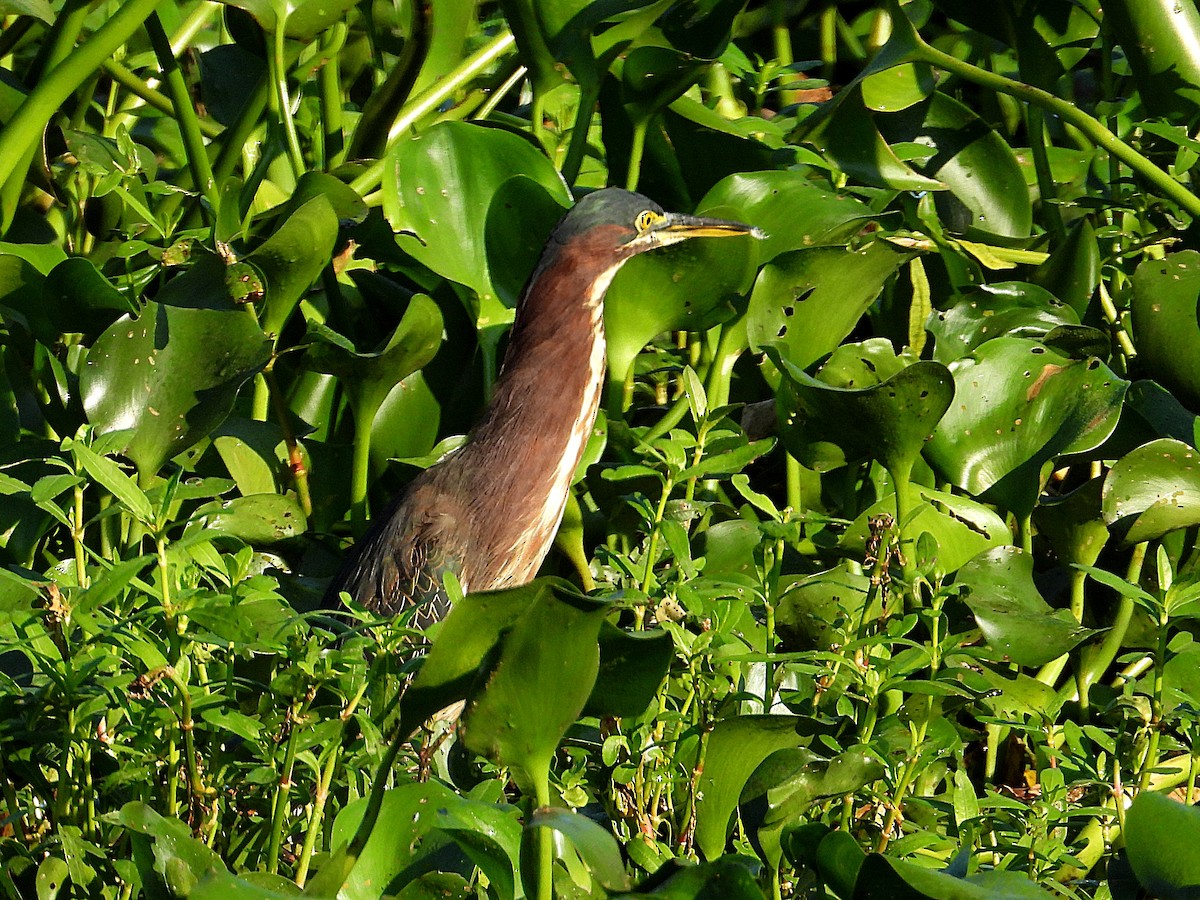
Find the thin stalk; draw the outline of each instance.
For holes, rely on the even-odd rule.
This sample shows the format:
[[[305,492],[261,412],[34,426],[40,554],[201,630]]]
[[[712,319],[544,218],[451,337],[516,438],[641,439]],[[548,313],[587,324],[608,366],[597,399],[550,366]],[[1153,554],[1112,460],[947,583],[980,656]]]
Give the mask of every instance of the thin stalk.
[[[629,191],[636,191],[640,178],[640,170],[645,147],[645,141],[649,125],[649,118],[644,118],[633,123],[633,128],[629,156],[628,168],[625,187]]]
[[[82,485],[77,485],[74,489],[74,502],[71,520],[71,534],[74,551],[77,581],[80,587],[86,589],[89,584],[89,578],[86,566],[85,531],[84,493]]]
[[[1112,623],[1100,645],[1090,654],[1083,655],[1076,681],[1080,708],[1086,711],[1089,705],[1088,694],[1091,686],[1097,682],[1118,654],[1134,612],[1134,602],[1130,597],[1122,596]],[[1138,582],[1148,547],[1148,542],[1141,542],[1133,548],[1125,579],[1129,583],[1134,584]]]
[[[129,0],[116,6],[111,18],[40,80],[0,131],[0,159],[15,161],[23,160],[35,151],[46,124],[64,102],[80,87],[91,79],[104,60],[113,56],[143,24],[161,0]],[[19,200],[19,191],[13,193],[5,189],[0,210],[0,233],[8,229]],[[23,185],[25,172],[19,165],[9,170],[6,185],[14,180]]]
[[[642,582],[639,589],[648,594],[653,578],[653,569],[658,547],[660,532],[660,526],[663,520],[667,504],[675,485],[672,477],[668,476],[664,478],[663,488],[651,527],[644,563],[644,568]]]
[[[511,31],[506,29],[465,60],[453,70],[406,106],[389,129],[388,144],[390,145],[414,128],[424,117],[435,111],[458,90],[493,65],[497,60],[513,50],[515,46],[515,40]],[[351,184],[352,188],[365,197],[380,185],[387,163],[386,159],[379,159]]]
[[[986,88],[1009,95],[1042,108],[1078,129],[1087,139],[1125,164],[1193,216],[1200,215],[1200,197],[1193,193],[1075,104],[1063,100],[1044,90],[981,68],[957,58],[926,43],[900,10],[896,9],[892,16],[897,25],[908,28],[912,40],[914,57]]]
[[[297,721],[300,705],[294,702],[289,712],[290,720],[283,764],[280,770],[278,782],[274,797],[266,863],[266,870],[272,874],[277,873],[279,856],[290,797],[298,736],[301,729]]]
[[[343,21],[339,21],[321,37],[321,52],[325,61],[320,71],[319,79],[322,131],[322,144],[323,168],[329,172],[345,160],[345,141],[343,131],[343,108],[341,87],[340,52],[345,43],[349,26]]]
[[[1041,202],[1042,211],[1049,229],[1058,243],[1066,239],[1066,230],[1057,200],[1057,186],[1049,162],[1046,144],[1045,119],[1042,109],[1035,106],[1026,107],[1026,123]]]
[[[915,778],[918,764],[921,758],[921,748],[926,738],[928,724],[932,711],[933,698],[927,695],[924,699],[924,714],[910,731],[911,740],[909,751],[890,803],[875,852],[884,853],[890,841],[891,832],[899,819],[904,797]]]
[[[288,71],[285,36],[285,17],[277,17],[273,33],[272,51],[267,55],[269,74],[273,90],[270,95],[272,110],[284,130],[287,153],[294,177],[298,180],[306,169],[291,108],[291,100],[289,88],[287,83]]]
[[[107,59],[102,64],[103,70],[113,81],[142,100],[148,106],[173,118],[177,118],[175,105],[169,97],[152,87],[148,82],[114,59]],[[200,119],[196,121],[202,134],[211,139],[220,135],[226,130],[219,124],[207,119]]]
[[[195,186],[208,204],[210,217],[214,216],[219,206],[219,195],[196,112],[190,98],[190,93],[158,14],[154,12],[148,17],[145,26],[165,81],[167,90],[174,107],[176,122],[179,128]]]
[[[1139,779],[1139,789],[1144,790],[1148,787],[1151,774],[1159,763],[1159,746],[1162,732],[1164,677],[1168,638],[1168,620],[1165,611],[1160,617],[1153,678],[1153,693],[1151,699],[1151,720],[1149,724],[1149,740]]]

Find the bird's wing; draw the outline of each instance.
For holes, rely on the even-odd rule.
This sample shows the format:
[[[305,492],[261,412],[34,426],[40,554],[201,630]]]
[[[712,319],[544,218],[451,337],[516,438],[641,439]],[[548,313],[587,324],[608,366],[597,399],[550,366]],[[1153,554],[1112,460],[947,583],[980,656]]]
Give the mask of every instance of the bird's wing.
[[[455,533],[453,517],[422,489],[414,486],[393,505],[386,515],[378,519],[354,548],[325,593],[325,606],[336,605],[341,591],[345,591],[366,609],[385,615],[395,615],[413,606],[418,607],[409,623],[414,627],[422,628],[443,618],[448,611],[450,602],[445,590],[443,578],[447,571],[458,574],[461,570],[459,555],[451,550],[449,536]]]

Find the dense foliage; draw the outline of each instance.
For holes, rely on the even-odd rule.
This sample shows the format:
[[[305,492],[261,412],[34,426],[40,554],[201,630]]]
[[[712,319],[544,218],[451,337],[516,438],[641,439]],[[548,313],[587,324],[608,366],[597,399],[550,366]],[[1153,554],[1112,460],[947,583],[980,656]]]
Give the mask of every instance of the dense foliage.
[[[1200,886],[1200,746],[1200,564],[1198,144],[1200,16],[1192,0],[914,0],[910,3],[650,0],[379,0],[0,0],[0,682],[0,894],[11,897],[599,897],[1187,897]],[[608,292],[609,379],[604,407],[545,578],[514,592],[462,596],[428,645],[401,621],[316,609],[323,585],[374,509],[467,432],[493,385],[517,293],[571,196],[609,183],[639,189],[669,208],[739,219],[767,231],[764,241],[698,241],[630,261]],[[465,698],[461,728],[432,714]]]

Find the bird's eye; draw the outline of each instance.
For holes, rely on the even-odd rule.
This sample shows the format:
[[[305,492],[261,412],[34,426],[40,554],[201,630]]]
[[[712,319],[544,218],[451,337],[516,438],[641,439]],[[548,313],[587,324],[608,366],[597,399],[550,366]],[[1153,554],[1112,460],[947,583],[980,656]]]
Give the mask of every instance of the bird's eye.
[[[658,217],[652,210],[645,210],[639,213],[635,221],[635,227],[639,233],[645,233],[654,225]]]

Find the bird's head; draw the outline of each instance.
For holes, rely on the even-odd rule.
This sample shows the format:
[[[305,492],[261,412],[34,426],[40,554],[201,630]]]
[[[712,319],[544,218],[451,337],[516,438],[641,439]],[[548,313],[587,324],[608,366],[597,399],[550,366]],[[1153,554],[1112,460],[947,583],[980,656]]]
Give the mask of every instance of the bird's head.
[[[764,236],[759,229],[734,221],[666,212],[658,204],[642,195],[616,188],[607,188],[583,196],[560,222],[551,236],[551,245],[568,246],[577,241],[585,241],[594,247],[598,244],[609,246],[619,258],[625,259],[642,252],[696,237],[719,237],[749,235],[760,238]]]

